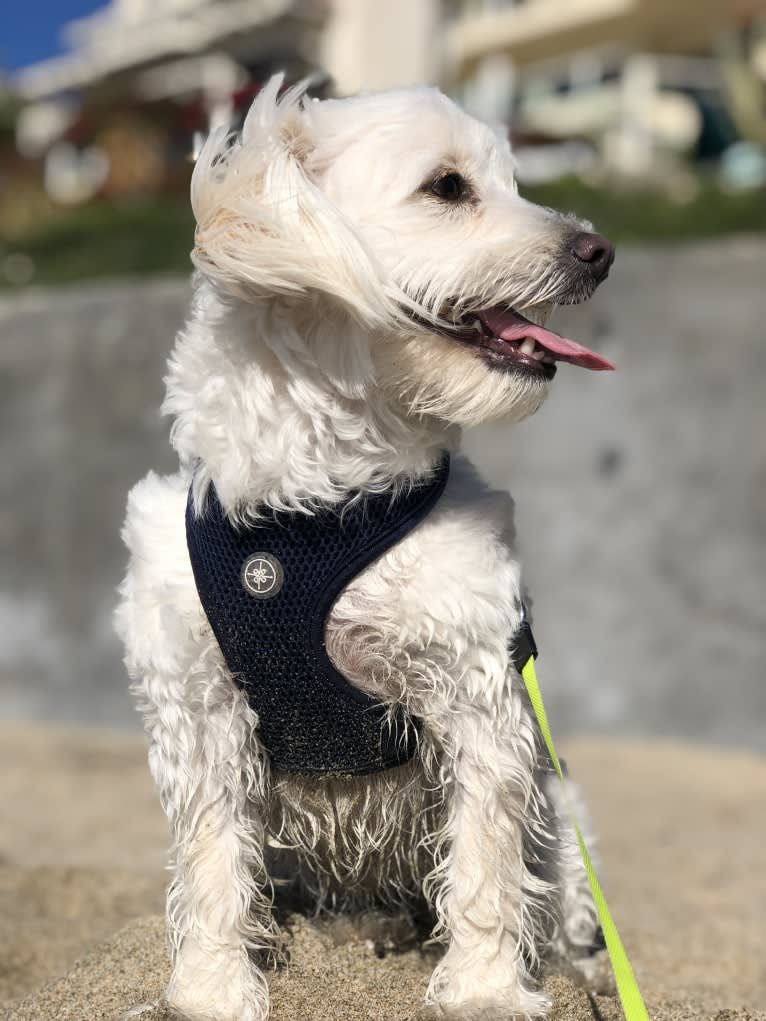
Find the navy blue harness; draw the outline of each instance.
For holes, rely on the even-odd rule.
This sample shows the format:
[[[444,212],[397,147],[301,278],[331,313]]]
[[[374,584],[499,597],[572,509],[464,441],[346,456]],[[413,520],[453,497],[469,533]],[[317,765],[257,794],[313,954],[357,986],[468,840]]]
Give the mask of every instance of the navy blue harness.
[[[392,498],[391,493],[359,495],[339,506],[328,505],[311,514],[270,512],[250,525],[235,525],[226,517],[213,487],[209,490],[203,514],[195,516],[190,495],[186,515],[187,543],[197,588],[205,613],[236,684],[243,689],[260,722],[260,736],[275,768],[302,774],[368,774],[399,765],[411,758],[416,750],[418,724],[398,706],[390,719],[387,706],[357,689],[332,665],[323,642],[326,617],[339,594],[356,575],[410,532],[430,512],[443,492],[450,472],[447,453],[431,477]]]

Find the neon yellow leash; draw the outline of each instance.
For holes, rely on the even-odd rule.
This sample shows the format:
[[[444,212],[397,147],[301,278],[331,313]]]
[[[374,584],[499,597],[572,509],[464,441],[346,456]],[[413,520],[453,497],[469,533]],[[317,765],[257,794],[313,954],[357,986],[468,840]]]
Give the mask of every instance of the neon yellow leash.
[[[521,670],[522,676],[552,763],[563,787],[605,940],[615,978],[616,984],[626,1021],[649,1021],[649,1016],[630,962],[608,905],[585,842],[572,802],[565,776],[555,748],[535,668],[535,648],[532,640],[532,650]]]

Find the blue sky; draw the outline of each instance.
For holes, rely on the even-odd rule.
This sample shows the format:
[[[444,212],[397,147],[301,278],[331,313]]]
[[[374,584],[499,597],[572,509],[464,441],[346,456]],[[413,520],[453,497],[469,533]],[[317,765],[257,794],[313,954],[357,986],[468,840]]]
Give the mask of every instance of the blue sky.
[[[16,69],[61,52],[60,33],[61,26],[68,21],[107,5],[107,0],[0,0],[0,73]]]

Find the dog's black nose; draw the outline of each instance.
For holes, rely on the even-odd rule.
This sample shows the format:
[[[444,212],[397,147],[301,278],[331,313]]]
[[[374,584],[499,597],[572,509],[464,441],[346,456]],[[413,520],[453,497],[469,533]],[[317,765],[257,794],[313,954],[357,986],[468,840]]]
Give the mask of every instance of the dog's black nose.
[[[613,244],[605,237],[599,234],[582,232],[575,235],[570,244],[570,250],[576,259],[588,266],[599,283],[605,279],[614,260],[615,252]]]

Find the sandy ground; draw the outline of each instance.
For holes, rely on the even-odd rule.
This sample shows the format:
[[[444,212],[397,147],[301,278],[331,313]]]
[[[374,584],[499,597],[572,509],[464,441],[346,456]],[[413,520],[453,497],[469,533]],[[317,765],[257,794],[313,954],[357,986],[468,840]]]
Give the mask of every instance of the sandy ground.
[[[15,1021],[113,1021],[129,1006],[158,1000],[167,974],[161,918],[166,829],[150,785],[141,739],[97,730],[59,731],[25,725],[14,729],[4,726],[0,738],[0,1019]],[[586,787],[601,840],[605,886],[655,1021],[714,1018],[718,1021],[766,1020],[766,870],[762,869],[766,821],[766,759],[675,744],[580,739],[563,748],[571,769]],[[417,949],[379,959],[362,939],[339,941],[334,932],[297,918],[293,921],[290,970],[272,977],[274,1021],[395,1021],[414,1018],[432,961]],[[613,1020],[621,1016],[614,999],[591,999],[564,978],[549,978],[555,1021]],[[159,1006],[141,1015],[143,1021],[166,1021],[166,1012]]]

